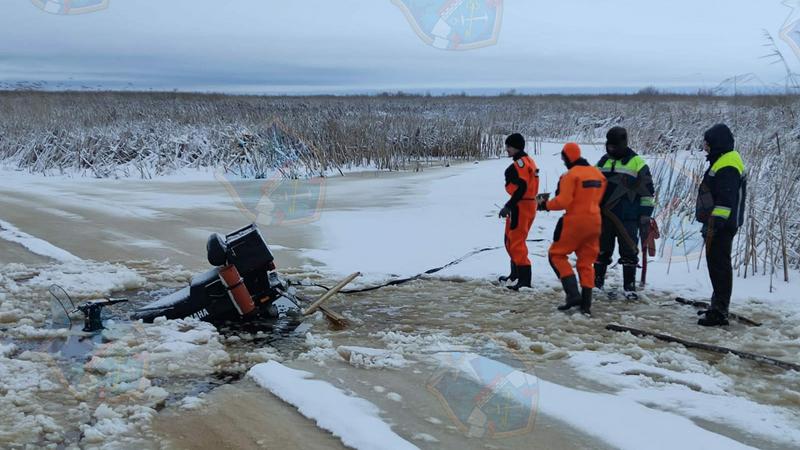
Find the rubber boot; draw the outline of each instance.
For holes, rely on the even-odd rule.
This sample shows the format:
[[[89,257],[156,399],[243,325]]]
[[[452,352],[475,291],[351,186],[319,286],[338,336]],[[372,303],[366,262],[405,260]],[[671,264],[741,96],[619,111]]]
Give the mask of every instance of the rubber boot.
[[[623,286],[624,294],[626,299],[632,301],[638,300],[638,294],[636,294],[636,273],[637,267],[634,265],[630,266],[623,266]]]
[[[595,284],[596,288],[602,290],[604,287],[607,270],[608,265],[600,264],[594,264],[595,274]]]
[[[591,316],[591,308],[592,302],[593,288],[582,287],[582,302],[580,306],[581,313],[588,316]]]
[[[563,311],[567,311],[574,307],[581,306],[583,302],[581,294],[579,291],[578,284],[576,276],[572,275],[561,280],[564,291],[565,292],[566,300],[564,305],[558,307],[558,310]]]
[[[531,288],[531,279],[532,277],[531,266],[517,266],[517,285],[507,287],[512,290],[517,291],[524,287],[525,288]]]
[[[517,267],[512,261],[510,264],[510,274],[507,276],[501,276],[499,279],[500,282],[503,283],[510,281],[517,281],[518,277],[518,272]]]
[[[721,312],[712,309],[712,310],[705,311],[704,317],[698,320],[698,325],[709,327],[722,326],[726,326],[730,324],[728,320]]]

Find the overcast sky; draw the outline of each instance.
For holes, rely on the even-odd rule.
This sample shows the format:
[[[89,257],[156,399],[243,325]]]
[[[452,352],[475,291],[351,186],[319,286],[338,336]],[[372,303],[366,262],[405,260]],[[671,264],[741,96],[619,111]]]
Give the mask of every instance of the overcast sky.
[[[770,31],[795,69],[800,69],[800,59],[778,35],[785,23],[800,19],[782,0],[559,0],[504,0],[498,44],[470,51],[445,51],[425,44],[397,5],[388,0],[110,0],[108,9],[81,15],[46,14],[30,0],[4,0],[0,14],[0,81],[47,81],[51,87],[62,81],[71,85],[241,92],[350,92],[375,90],[504,89],[548,88],[552,89],[644,87],[715,86],[725,78],[753,72],[765,83],[781,83],[785,69],[761,57],[768,52],[762,30]],[[442,4],[449,0],[406,0],[406,4]],[[501,0],[463,0],[482,4]]]

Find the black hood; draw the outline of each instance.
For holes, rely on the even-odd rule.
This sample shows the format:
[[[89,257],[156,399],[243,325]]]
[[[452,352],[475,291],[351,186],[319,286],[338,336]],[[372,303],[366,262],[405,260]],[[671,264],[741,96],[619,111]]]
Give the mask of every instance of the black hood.
[[[611,158],[615,160],[623,160],[631,158],[634,154],[634,151],[628,147],[607,147],[607,155]]]
[[[520,150],[522,151],[518,151],[513,157],[513,160],[516,161],[524,157],[528,156],[528,155],[524,150]]]
[[[567,158],[562,154],[562,160],[567,168],[568,169],[570,169],[576,166],[590,166],[590,165],[586,159],[582,157],[573,162],[569,162]]]
[[[721,155],[733,150],[735,146],[735,142],[734,137],[730,129],[724,124],[715,125],[705,132],[704,137],[705,142],[709,144],[710,150],[708,157],[709,160],[716,160]]]

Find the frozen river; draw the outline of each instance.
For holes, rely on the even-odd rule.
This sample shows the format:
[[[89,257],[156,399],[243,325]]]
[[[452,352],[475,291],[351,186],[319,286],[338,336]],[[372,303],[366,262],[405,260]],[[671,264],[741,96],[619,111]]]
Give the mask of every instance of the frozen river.
[[[544,257],[556,215],[541,215],[530,237],[546,240],[533,245],[535,289],[513,294],[491,282],[508,267],[503,251],[486,252],[433,278],[363,294],[337,297],[330,305],[350,319],[350,327],[334,331],[321,317],[281,330],[219,330],[202,323],[163,322],[145,326],[116,321],[97,344],[88,344],[77,375],[48,348],[70,338],[61,331],[39,332],[50,315],[46,287],[56,281],[82,299],[126,291],[143,303],[152,292],[167,292],[186,282],[191,274],[206,267],[204,242],[209,233],[231,231],[255,219],[274,248],[280,271],[289,278],[329,282],[358,269],[364,285],[442,265],[473,249],[502,244],[502,223],[496,219],[496,204],[503,202],[502,171],[508,161],[490,161],[404,174],[364,172],[318,182],[227,182],[201,176],[150,181],[45,179],[11,173],[0,187],[0,219],[75,256],[76,260],[56,261],[18,235],[0,241],[1,408],[9,413],[0,423],[0,442],[91,447],[180,448],[272,448],[276,447],[332,448],[357,441],[359,424],[373,416],[390,426],[395,438],[421,448],[552,448],[735,447],[790,448],[800,445],[800,374],[605,330],[613,322],[800,363],[799,309],[790,306],[791,286],[779,287],[776,293],[754,298],[758,280],[748,280],[747,295],[734,299],[734,309],[765,324],[755,329],[736,322],[726,330],[698,329],[693,309],[673,302],[675,295],[707,296],[703,273],[684,263],[654,261],[654,285],[640,303],[598,300],[592,319],[555,311],[562,297]],[[349,411],[345,405],[320,405],[301,395],[306,382],[270,379],[280,368],[269,363],[307,372],[324,387],[364,401],[376,408],[337,422],[332,411]],[[546,145],[540,160],[544,190],[553,191],[560,172],[555,147]],[[274,388],[288,391],[284,399],[270,393]]]

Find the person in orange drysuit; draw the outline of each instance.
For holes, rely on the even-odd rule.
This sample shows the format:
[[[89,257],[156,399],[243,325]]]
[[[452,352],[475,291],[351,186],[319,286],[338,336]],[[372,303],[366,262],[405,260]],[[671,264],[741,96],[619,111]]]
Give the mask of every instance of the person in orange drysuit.
[[[606,189],[607,183],[601,171],[587,162],[581,155],[581,149],[577,143],[567,143],[561,153],[562,159],[569,171],[560,178],[556,195],[552,200],[539,202],[539,209],[546,211],[567,211],[557,224],[552,245],[549,250],[549,261],[562,283],[566,296],[566,303],[557,309],[565,311],[580,305],[581,313],[591,315],[592,291],[595,285],[594,264],[599,253],[599,242],[602,222],[600,204]],[[568,255],[574,252],[577,257],[577,266],[582,292],[578,291],[578,282],[568,259]]]
[[[500,278],[500,282],[517,281],[517,285],[509,286],[509,289],[518,290],[523,287],[531,287],[531,262],[528,256],[528,250],[526,242],[537,211],[536,197],[539,189],[539,171],[533,159],[529,157],[525,151],[525,138],[520,134],[513,134],[505,140],[507,154],[515,161],[505,170],[505,188],[511,198],[500,211],[499,216],[506,219],[505,232],[505,246],[511,259],[511,272],[509,276]]]

